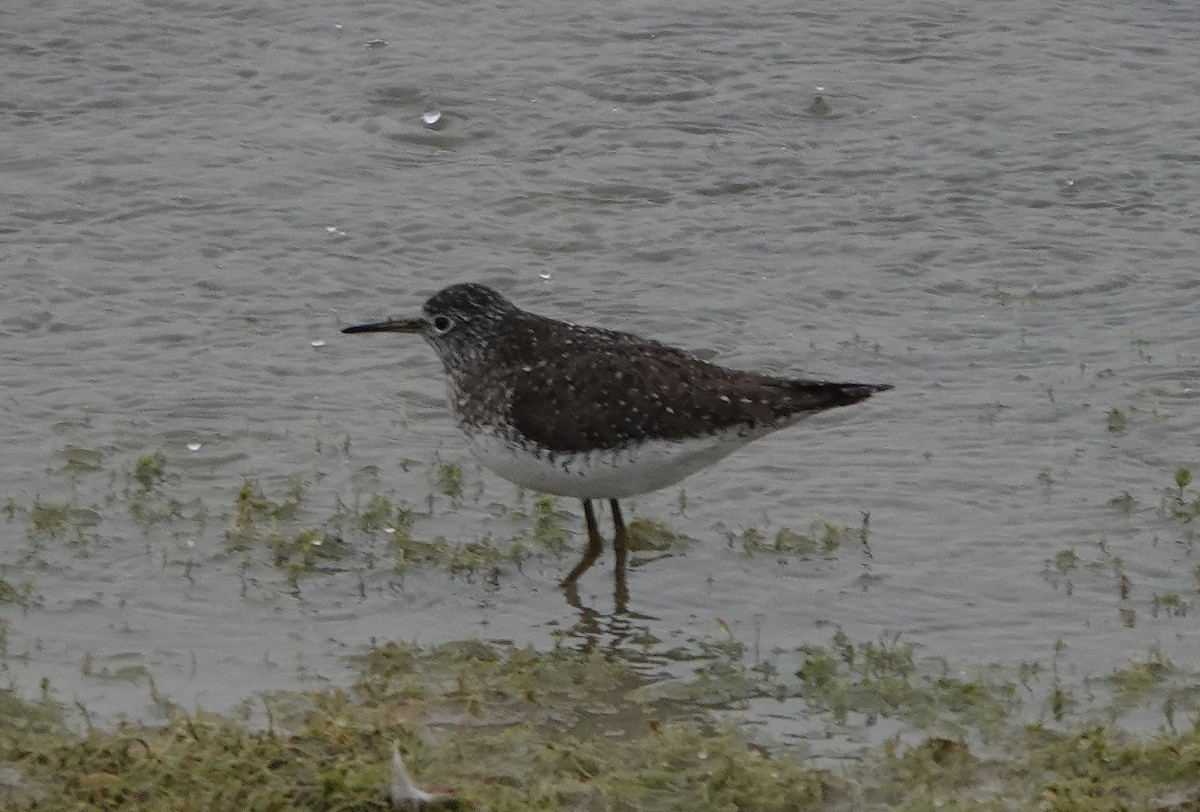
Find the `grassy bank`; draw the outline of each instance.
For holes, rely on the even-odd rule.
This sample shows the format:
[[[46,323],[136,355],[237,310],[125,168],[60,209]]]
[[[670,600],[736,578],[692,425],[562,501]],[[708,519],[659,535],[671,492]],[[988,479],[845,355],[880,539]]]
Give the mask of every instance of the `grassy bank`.
[[[377,645],[359,661],[360,676],[353,688],[260,696],[267,724],[258,727],[201,712],[175,711],[169,724],[79,732],[62,725],[64,709],[48,696],[30,703],[0,691],[0,809],[224,810],[376,810],[389,808],[390,748],[397,742],[417,783],[451,792],[442,808],[505,810],[751,810],[922,809],[1157,810],[1181,812],[1200,808],[1200,729],[1193,720],[1183,730],[1134,739],[1112,726],[1021,722],[1012,683],[1001,680],[955,681],[914,667],[909,651],[836,639],[827,647],[810,653],[804,670],[788,680],[752,674],[736,652],[699,670],[695,678],[668,683],[612,656],[565,650],[540,652],[469,641],[428,649],[392,642]],[[729,710],[771,692],[788,694],[779,699],[835,726],[847,707],[900,721],[904,730],[833,764],[806,758],[803,747],[765,744],[729,720]],[[711,715],[719,694],[725,722]],[[957,724],[960,736],[932,735]]]

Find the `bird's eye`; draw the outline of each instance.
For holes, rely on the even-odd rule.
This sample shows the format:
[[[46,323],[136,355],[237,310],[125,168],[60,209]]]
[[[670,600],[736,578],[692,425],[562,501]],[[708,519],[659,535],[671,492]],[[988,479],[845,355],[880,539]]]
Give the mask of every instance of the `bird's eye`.
[[[443,315],[437,315],[432,320],[432,325],[436,333],[440,335],[446,333],[452,329],[454,322],[450,317]]]

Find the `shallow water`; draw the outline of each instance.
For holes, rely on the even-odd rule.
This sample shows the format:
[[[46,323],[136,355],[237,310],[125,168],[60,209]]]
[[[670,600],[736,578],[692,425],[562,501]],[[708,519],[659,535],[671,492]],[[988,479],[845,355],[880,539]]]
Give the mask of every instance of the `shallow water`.
[[[660,651],[726,632],[769,652],[827,640],[836,626],[856,640],[894,633],[955,664],[1049,662],[1060,639],[1064,674],[1077,685],[1157,648],[1183,667],[1200,667],[1195,616],[1162,609],[1162,595],[1195,604],[1199,575],[1188,526],[1158,510],[1176,468],[1200,465],[1200,322],[1196,316],[1200,156],[1193,58],[1200,20],[1188,4],[906,4],[884,8],[707,5],[683,13],[636,3],[536,6],[301,2],[29,4],[9,10],[0,55],[8,138],[0,157],[6,204],[0,235],[4,461],[0,498],[95,501],[104,520],[91,543],[31,542],[21,516],[1,526],[0,578],[32,582],[34,605],[3,607],[5,676],[31,694],[42,680],[101,719],[156,716],[145,680],[117,673],[131,665],[182,706],[225,708],[256,691],[349,679],[343,657],[376,638],[434,641],[472,637]],[[411,311],[441,285],[471,279],[492,283],[529,310],[651,335],[737,367],[894,383],[897,390],[773,436],[686,482],[686,511],[676,490],[635,499],[634,514],[664,520],[696,541],[685,551],[644,561],[631,575],[631,616],[612,618],[607,561],[584,579],[582,614],[554,587],[575,552],[507,571],[494,583],[428,569],[401,579],[368,558],[302,579],[298,593],[270,565],[246,570],[224,545],[228,506],[246,476],[278,494],[301,473],[317,506],[376,489],[420,505],[431,490],[428,462],[470,462],[445,410],[435,355],[415,339],[339,335],[341,325]],[[180,501],[208,506],[204,528],[141,531],[128,516],[111,476],[151,449],[162,449]],[[870,512],[870,557],[854,543],[810,562],[746,555],[726,542],[726,530],[803,528],[817,516],[854,527]],[[468,467],[468,498],[440,508],[421,530],[466,542],[502,532],[513,487]],[[100,453],[95,472],[64,476],[71,447]],[[1079,564],[1060,574],[1055,556],[1073,548]],[[563,501],[570,529],[579,534],[578,505]],[[1137,500],[1127,513],[1109,504],[1125,491]]]

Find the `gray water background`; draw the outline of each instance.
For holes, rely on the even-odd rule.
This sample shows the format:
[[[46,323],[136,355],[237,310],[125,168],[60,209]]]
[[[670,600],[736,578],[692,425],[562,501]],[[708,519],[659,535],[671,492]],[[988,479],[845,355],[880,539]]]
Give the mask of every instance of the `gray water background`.
[[[15,0],[0,14],[0,333],[1,499],[66,498],[64,448],[91,448],[114,470],[159,447],[185,496],[216,506],[207,527],[193,536],[144,534],[114,509],[88,552],[51,543],[32,570],[22,521],[0,523],[0,578],[32,578],[39,599],[29,609],[7,606],[3,677],[31,696],[45,678],[59,699],[82,702],[96,718],[159,718],[144,681],[99,678],[95,671],[136,664],[179,705],[222,709],[261,690],[346,682],[353,672],[343,659],[378,638],[437,642],[475,636],[546,647],[559,642],[664,650],[731,633],[764,654],[827,641],[836,627],[857,640],[896,634],[957,667],[1049,661],[1060,639],[1062,676],[1075,686],[1158,649],[1183,667],[1200,667],[1196,616],[1153,611],[1156,594],[1197,600],[1196,558],[1187,530],[1158,509],[1176,467],[1200,463],[1198,216],[1200,212],[1200,13],[1192,3],[725,3],[67,2]],[[247,476],[278,494],[297,471],[309,478],[309,498],[326,504],[368,485],[420,504],[433,460],[467,462],[472,495],[424,529],[465,541],[504,531],[495,506],[514,503],[513,486],[474,468],[444,409],[441,370],[430,348],[404,337],[339,335],[344,324],[412,312],[441,285],[485,280],[530,310],[654,336],[736,367],[893,383],[896,391],[773,436],[686,481],[686,512],[675,489],[634,500],[634,514],[664,520],[696,540],[685,552],[643,563],[631,574],[631,617],[612,617],[607,559],[583,581],[584,614],[566,605],[554,582],[574,562],[574,550],[489,580],[423,571],[397,582],[384,563],[307,577],[296,595],[270,566],[246,574],[224,550],[221,510]],[[748,526],[805,528],[816,516],[855,527],[870,512],[872,559],[851,543],[831,557],[802,562],[744,555],[725,535]],[[1070,548],[1083,564],[1063,577],[1053,559]],[[559,503],[579,546],[579,504]],[[1127,515],[1108,504],[1126,490],[1138,502]],[[1127,416],[1125,431],[1109,431],[1108,410]],[[1121,599],[1113,557],[1133,584]]]

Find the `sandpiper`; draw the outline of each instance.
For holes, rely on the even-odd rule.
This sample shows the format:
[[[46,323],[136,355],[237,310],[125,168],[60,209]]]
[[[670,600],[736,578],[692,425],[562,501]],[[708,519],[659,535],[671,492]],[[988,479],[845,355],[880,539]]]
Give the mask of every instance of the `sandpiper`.
[[[612,510],[618,603],[623,603],[628,537],[618,499],[669,487],[754,440],[820,411],[859,402],[891,385],[782,378],[721,367],[664,344],[632,334],[560,321],[521,310],[497,291],[477,283],[448,286],[426,301],[421,316],[348,326],[342,333],[391,332],[419,334],[437,351],[448,376],[449,400],[453,415],[476,459],[499,476],[532,490],[581,499],[589,538],[582,558],[561,583],[568,591],[601,554],[603,543],[591,501],[607,498]]]

